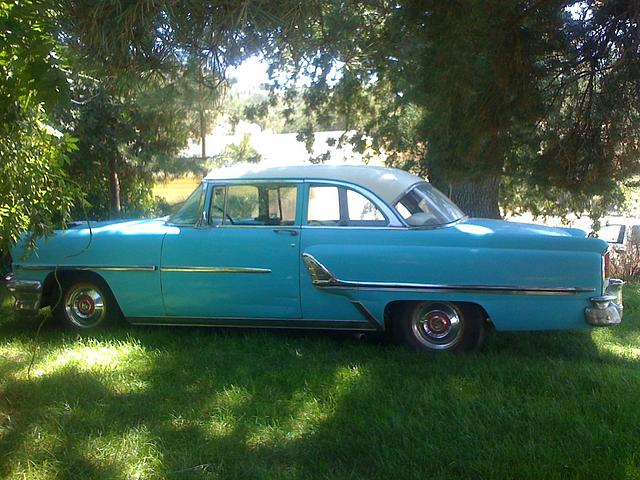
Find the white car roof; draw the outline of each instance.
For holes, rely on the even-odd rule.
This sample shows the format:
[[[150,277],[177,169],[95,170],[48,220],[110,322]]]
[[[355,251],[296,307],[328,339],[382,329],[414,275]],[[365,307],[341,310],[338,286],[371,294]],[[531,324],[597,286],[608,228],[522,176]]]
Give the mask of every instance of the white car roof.
[[[246,166],[224,168],[211,171],[204,180],[268,179],[336,180],[346,182],[361,186],[375,193],[383,200],[388,203],[392,202],[413,185],[424,180],[420,177],[399,169],[374,166],[334,165],[301,165],[297,166],[275,167]]]

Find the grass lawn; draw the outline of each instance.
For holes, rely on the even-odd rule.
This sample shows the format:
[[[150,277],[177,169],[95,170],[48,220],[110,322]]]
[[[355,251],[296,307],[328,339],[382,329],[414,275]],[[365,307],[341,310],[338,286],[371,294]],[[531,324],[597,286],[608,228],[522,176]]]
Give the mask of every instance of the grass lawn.
[[[349,336],[196,329],[123,328],[82,338],[46,323],[37,343],[39,347],[30,376],[27,371],[39,319],[14,320],[5,302],[0,318],[0,478],[141,478],[287,479],[292,478],[520,478],[640,478],[640,286],[628,286],[624,325],[617,328],[575,332],[490,335],[481,353],[469,354],[424,355],[386,342],[358,343]]]

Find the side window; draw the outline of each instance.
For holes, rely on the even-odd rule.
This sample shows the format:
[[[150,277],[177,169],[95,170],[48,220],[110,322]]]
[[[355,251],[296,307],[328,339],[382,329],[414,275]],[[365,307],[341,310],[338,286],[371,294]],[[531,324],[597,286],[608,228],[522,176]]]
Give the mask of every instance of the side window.
[[[387,224],[385,217],[373,203],[361,194],[353,190],[347,190],[347,196],[349,223],[351,225],[378,226],[383,226]]]
[[[233,185],[226,187],[216,187],[212,193],[210,212],[210,223],[214,225],[252,225],[256,226],[271,225],[291,225],[295,223],[296,212],[297,186],[249,185]]]
[[[341,219],[340,213],[339,192],[338,187],[328,186],[313,186],[309,188],[309,195],[307,215],[307,223],[310,225],[323,225],[334,226],[339,224]]]
[[[225,202],[225,197],[226,187],[221,186],[217,186],[213,188],[211,198],[211,202],[209,212],[209,223],[213,225],[219,225],[223,223]]]
[[[258,188],[255,186],[249,186],[244,185],[240,186],[231,186],[227,188],[227,192],[226,207],[224,223],[228,223],[238,225],[257,225],[259,214],[259,201]]]
[[[268,212],[269,224],[288,225],[293,225],[295,221],[297,194],[297,187],[293,186],[278,186],[276,187],[266,187],[268,206]]]
[[[307,225],[339,226],[387,226],[387,220],[380,210],[367,198],[354,190],[346,188],[331,186],[310,186],[309,191],[309,196],[307,214]]]

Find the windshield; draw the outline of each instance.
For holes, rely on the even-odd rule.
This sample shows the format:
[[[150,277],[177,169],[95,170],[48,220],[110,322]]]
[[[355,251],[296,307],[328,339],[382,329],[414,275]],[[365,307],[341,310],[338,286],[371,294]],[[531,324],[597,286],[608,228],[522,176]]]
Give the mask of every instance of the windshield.
[[[447,224],[458,220],[465,215],[455,204],[439,191],[426,181],[415,185],[405,194],[400,199],[394,206],[407,223],[412,226],[435,226]]]
[[[169,217],[169,223],[177,225],[194,225],[201,219],[204,205],[205,191],[205,185],[202,184],[187,198],[179,209]]]

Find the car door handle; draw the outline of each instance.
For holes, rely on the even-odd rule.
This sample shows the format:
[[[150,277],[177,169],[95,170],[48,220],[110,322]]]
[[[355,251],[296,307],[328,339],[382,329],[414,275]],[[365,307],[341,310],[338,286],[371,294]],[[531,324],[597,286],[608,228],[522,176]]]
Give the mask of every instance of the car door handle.
[[[294,229],[273,229],[273,232],[277,234],[287,234],[291,236],[296,236],[298,235],[298,231]]]

